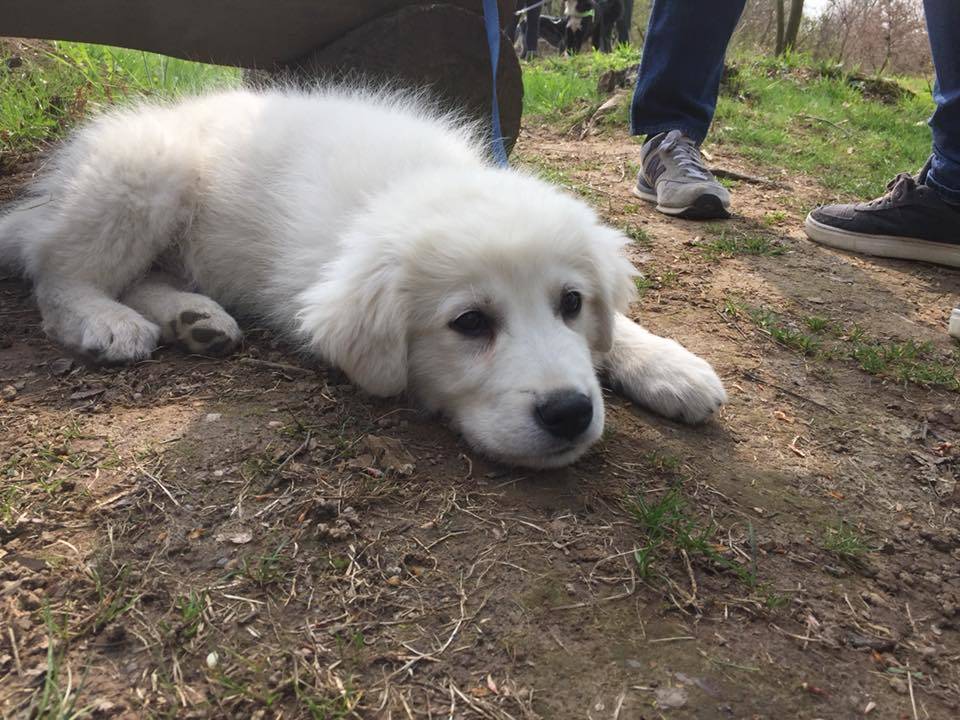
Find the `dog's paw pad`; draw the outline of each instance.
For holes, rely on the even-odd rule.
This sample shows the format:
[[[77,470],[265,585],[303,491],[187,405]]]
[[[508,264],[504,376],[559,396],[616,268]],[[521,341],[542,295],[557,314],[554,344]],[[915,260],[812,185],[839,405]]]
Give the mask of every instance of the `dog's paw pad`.
[[[186,310],[181,312],[178,319],[179,323],[183,325],[191,325],[203,319],[207,319],[211,316],[208,313],[192,311],[193,310]]]
[[[216,338],[225,338],[226,336],[219,330],[211,328],[200,327],[194,328],[190,331],[190,337],[195,341],[203,345],[207,345]]]
[[[192,310],[183,310],[172,323],[172,334],[175,342],[189,352],[195,354],[218,356],[226,355],[233,351],[240,341],[242,334],[234,319],[223,310],[219,309],[215,311],[203,312]]]

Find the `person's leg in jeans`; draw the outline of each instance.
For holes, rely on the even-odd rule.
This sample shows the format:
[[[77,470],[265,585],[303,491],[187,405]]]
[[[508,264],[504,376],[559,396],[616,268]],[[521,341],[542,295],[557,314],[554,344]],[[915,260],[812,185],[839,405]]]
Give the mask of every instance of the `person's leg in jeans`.
[[[932,262],[960,267],[960,4],[954,0],[925,0],[924,4],[936,78],[934,97],[937,107],[929,122],[933,140],[931,157],[917,176],[902,172],[888,185],[888,194],[868,203],[829,205],[815,209],[808,215],[804,227],[808,236],[817,242],[851,251],[880,256]]]
[[[630,41],[630,32],[632,24],[634,0],[623,0],[623,10],[621,15],[616,24],[617,35],[619,44],[628,44]]]
[[[631,132],[649,137],[641,152],[642,167],[635,190],[637,196],[657,204],[657,209],[668,214],[699,219],[728,216],[729,195],[704,165],[698,147],[706,135],[715,110],[726,50],[746,0],[655,0],[651,13],[631,109]]]
[[[523,56],[524,59],[537,56],[539,48],[538,46],[539,38],[539,22],[542,9],[542,5],[538,5],[528,10],[526,14],[526,31]]]
[[[934,97],[937,107],[929,122],[933,136],[931,166],[926,178],[926,184],[934,188],[944,200],[960,206],[960,4],[953,0],[925,0],[924,4],[929,36],[936,74]]]

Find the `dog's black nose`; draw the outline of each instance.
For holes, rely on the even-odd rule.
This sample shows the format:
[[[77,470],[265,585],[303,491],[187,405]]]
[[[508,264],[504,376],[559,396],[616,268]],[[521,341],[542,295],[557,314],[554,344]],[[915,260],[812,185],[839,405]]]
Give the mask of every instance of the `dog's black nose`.
[[[588,395],[575,391],[560,391],[549,396],[541,403],[536,406],[536,418],[539,424],[553,436],[567,440],[573,440],[585,431],[590,425],[593,415],[593,404],[591,399]]]

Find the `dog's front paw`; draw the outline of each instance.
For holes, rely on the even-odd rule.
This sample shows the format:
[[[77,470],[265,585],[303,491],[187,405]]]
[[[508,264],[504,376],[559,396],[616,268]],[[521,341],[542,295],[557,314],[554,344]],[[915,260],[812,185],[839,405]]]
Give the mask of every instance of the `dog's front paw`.
[[[700,423],[710,418],[727,400],[726,392],[720,379],[709,363],[687,350],[675,341],[653,335],[625,318],[618,318],[614,346],[607,360],[607,367],[612,384],[631,400],[667,417],[692,424]]]
[[[66,342],[82,355],[99,364],[121,364],[134,362],[148,358],[156,348],[160,334],[160,327],[130,309],[120,306],[115,309],[87,319],[83,324],[79,341],[75,344]]]
[[[628,383],[621,380],[625,394],[659,414],[691,424],[701,423],[710,418],[728,399],[721,380],[707,362],[672,341],[668,341],[675,347],[664,349],[653,366],[645,367],[644,372]]]

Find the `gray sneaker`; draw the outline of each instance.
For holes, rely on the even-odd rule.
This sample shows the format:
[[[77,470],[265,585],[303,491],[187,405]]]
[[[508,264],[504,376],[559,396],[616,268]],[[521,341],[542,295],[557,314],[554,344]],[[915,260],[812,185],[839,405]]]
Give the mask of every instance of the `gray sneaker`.
[[[666,214],[687,219],[712,219],[729,217],[730,196],[728,191],[720,184],[705,165],[696,143],[677,129],[648,139],[641,148],[641,167],[633,193],[638,197],[657,204],[656,210]]]

